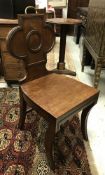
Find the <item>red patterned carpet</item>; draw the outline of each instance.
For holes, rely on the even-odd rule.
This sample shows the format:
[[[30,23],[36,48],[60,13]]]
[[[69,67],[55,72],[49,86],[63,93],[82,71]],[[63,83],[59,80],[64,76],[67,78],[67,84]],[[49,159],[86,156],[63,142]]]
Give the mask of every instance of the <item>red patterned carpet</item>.
[[[6,89],[0,89],[0,175],[54,175],[54,173],[50,170],[49,163],[46,158],[45,150],[44,145],[44,138],[46,130],[48,125],[45,120],[34,111],[28,114],[25,124],[25,131],[20,131],[17,127],[19,116],[19,97],[18,88],[10,88]],[[81,135],[79,119],[75,116],[74,119],[65,123],[57,134],[55,140],[55,153],[56,171],[55,175],[91,175],[84,145],[82,135]]]

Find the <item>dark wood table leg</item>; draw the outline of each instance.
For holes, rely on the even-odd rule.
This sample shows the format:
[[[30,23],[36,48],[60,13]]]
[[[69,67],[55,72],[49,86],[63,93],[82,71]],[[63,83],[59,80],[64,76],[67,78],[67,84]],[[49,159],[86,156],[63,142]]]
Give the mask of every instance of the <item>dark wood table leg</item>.
[[[87,122],[89,113],[92,108],[95,104],[95,102],[93,103],[85,108],[86,109],[83,109],[81,116],[81,129],[84,140],[88,141],[87,127]]]
[[[66,39],[67,25],[61,25],[60,39],[60,43],[59,56],[59,62],[57,64],[57,68],[58,69],[54,70],[54,72],[62,74],[73,75],[71,76],[76,76],[76,72],[66,69],[65,68],[65,61],[64,63],[65,59],[65,55],[66,43]]]
[[[76,25],[75,28],[76,41],[76,44],[79,44],[79,42],[81,34],[81,25]]]

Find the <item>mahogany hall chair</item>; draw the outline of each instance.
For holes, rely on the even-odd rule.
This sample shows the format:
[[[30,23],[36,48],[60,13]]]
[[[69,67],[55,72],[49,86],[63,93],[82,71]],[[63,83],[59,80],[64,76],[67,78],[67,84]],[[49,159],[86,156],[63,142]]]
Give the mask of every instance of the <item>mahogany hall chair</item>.
[[[97,102],[99,91],[94,88],[84,84],[78,81],[64,75],[52,73],[53,72],[46,70],[47,54],[54,46],[55,38],[54,33],[50,27],[46,25],[43,15],[31,15],[20,15],[18,18],[19,25],[13,28],[9,33],[7,37],[7,47],[10,53],[18,59],[23,59],[25,67],[27,73],[25,77],[21,80],[20,87],[20,113],[19,128],[24,130],[24,125],[25,121],[27,105],[33,109],[42,116],[43,116],[48,123],[48,128],[46,132],[45,141],[45,146],[47,158],[49,160],[51,168],[54,169],[53,144],[56,132],[59,130],[61,123],[71,119],[76,114],[80,111],[82,111],[81,116],[81,128],[83,136],[86,141],[88,139],[87,132],[87,115],[90,110]]]

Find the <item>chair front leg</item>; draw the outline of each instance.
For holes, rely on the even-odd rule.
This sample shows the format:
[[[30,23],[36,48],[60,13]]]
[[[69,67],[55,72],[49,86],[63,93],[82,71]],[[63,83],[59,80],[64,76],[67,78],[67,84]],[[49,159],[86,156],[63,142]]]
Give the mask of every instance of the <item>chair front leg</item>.
[[[54,146],[54,142],[56,130],[56,121],[55,121],[52,119],[49,123],[48,129],[47,129],[45,137],[45,147],[47,159],[49,160],[50,166],[53,171],[54,171],[55,167],[54,155],[53,154]]]
[[[21,88],[19,89],[20,95],[20,116],[19,121],[18,128],[22,130],[24,129],[24,125],[26,116],[26,108],[27,106],[25,101],[23,97],[23,94]]]
[[[83,109],[81,116],[81,129],[84,140],[88,141],[87,127],[87,122],[89,113],[92,108],[95,104],[95,102],[93,103],[85,108],[86,109]]]

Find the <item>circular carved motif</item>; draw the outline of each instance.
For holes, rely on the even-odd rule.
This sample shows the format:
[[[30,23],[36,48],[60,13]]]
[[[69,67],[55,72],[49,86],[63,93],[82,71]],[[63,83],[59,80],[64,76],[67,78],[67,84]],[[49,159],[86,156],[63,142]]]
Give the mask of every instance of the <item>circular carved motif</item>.
[[[23,59],[27,57],[26,51],[24,47],[22,46],[26,46],[24,44],[24,40],[23,31],[22,27],[18,26],[17,26],[13,28],[10,32],[8,36],[7,43],[7,47],[12,56],[13,56],[19,59]]]
[[[31,30],[27,35],[26,40],[28,48],[31,52],[37,52],[41,49],[42,45],[42,41],[40,33],[36,30]]]

